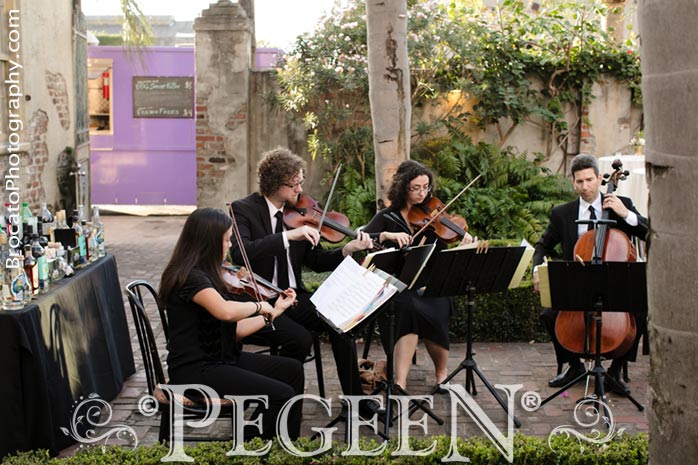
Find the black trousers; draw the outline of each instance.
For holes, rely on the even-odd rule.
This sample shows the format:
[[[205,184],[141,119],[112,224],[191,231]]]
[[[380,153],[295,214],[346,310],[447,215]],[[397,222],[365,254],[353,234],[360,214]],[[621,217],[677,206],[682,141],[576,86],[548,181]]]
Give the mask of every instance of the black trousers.
[[[558,311],[549,308],[545,308],[541,311],[540,320],[549,334],[553,343],[555,350],[557,362],[559,364],[569,363],[579,359],[580,355],[569,351],[560,344],[555,333],[555,323],[558,313]],[[627,361],[635,362],[640,339],[646,330],[646,315],[637,315],[636,322],[637,333],[631,349],[622,356],[615,359],[618,364]]]
[[[343,393],[349,395],[363,395],[358,370],[358,361],[354,339],[339,334],[326,323],[318,314],[310,299],[311,293],[298,291],[298,304],[294,307],[288,309],[274,321],[275,330],[267,326],[254,334],[253,340],[263,339],[280,348],[279,354],[286,357],[290,357],[302,362],[310,352],[312,345],[312,331],[328,334],[331,344]]]
[[[202,362],[168,371],[173,384],[203,384],[215,390],[221,398],[225,395],[267,395],[269,399],[268,409],[262,412],[263,439],[271,439],[275,437],[277,418],[280,410],[289,399],[304,392],[304,373],[302,365],[297,361],[284,357],[242,352],[236,364],[220,362]],[[302,401],[297,401],[289,414],[288,426],[291,439],[299,438],[302,413]]]

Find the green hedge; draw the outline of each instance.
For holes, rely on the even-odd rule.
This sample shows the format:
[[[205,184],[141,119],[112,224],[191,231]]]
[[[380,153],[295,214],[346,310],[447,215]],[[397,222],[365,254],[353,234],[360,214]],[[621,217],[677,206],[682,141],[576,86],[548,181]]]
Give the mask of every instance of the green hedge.
[[[550,447],[546,438],[527,437],[517,433],[514,442],[514,464],[589,465],[643,465],[648,463],[648,438],[646,434],[628,435],[622,433],[607,444],[595,445],[564,436],[557,436],[552,439]],[[225,453],[233,447],[230,442],[205,443],[185,447],[186,453],[195,460],[196,464],[218,465],[222,464],[259,465],[302,465],[425,464],[441,464],[441,458],[448,455],[450,438],[444,437],[411,439],[411,450],[427,449],[436,438],[437,444],[435,452],[425,457],[405,456],[394,457],[389,454],[397,448],[393,439],[383,454],[375,457],[361,456],[342,457],[340,452],[347,447],[337,442],[326,454],[305,458],[291,456],[275,443],[269,454],[261,457],[227,457]],[[2,465],[98,465],[131,464],[158,465],[167,452],[167,447],[161,444],[146,447],[139,447],[135,450],[111,446],[105,448],[93,447],[81,450],[73,456],[61,459],[50,458],[46,451],[30,452],[8,457],[3,460]],[[506,460],[488,439],[481,437],[475,437],[459,441],[459,451],[462,456],[470,459],[470,463],[481,465],[508,464]],[[319,443],[301,439],[295,443],[299,449],[310,451],[318,449]],[[362,450],[368,450],[377,447],[376,442],[362,440]],[[261,448],[262,440],[254,440],[246,448],[250,450]]]
[[[549,336],[539,322],[539,314],[541,309],[539,295],[533,292],[532,281],[523,281],[520,287],[505,292],[476,295],[473,317],[473,337],[475,342],[550,342]],[[455,302],[456,310],[450,320],[450,334],[451,342],[457,343],[466,341],[466,297],[458,297]],[[306,286],[312,293],[330,273],[317,273],[304,269],[303,278]]]
[[[539,314],[541,309],[539,295],[534,293],[532,282],[522,284],[519,288],[497,293],[476,295],[473,314],[473,337],[475,342],[526,342],[531,341],[546,342],[550,340],[548,334],[539,322]],[[457,297],[456,302],[456,311],[450,321],[450,336],[452,342],[463,342],[466,338],[466,297]]]

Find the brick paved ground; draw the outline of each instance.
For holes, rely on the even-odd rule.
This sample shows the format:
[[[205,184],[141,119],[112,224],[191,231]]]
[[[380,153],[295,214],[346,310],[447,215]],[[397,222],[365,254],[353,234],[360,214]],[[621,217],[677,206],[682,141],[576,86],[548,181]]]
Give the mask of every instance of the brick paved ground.
[[[555,364],[552,344],[545,343],[475,343],[474,348],[478,365],[492,384],[522,384],[523,388],[517,393],[515,408],[522,425],[519,431],[528,435],[546,436],[557,426],[574,424],[574,401],[583,395],[584,385],[580,384],[569,391],[567,396],[557,398],[538,411],[530,413],[523,410],[519,401],[523,391],[536,391],[544,397],[552,393],[545,382],[554,374]],[[145,279],[157,286],[161,274],[184,222],[184,217],[165,217],[105,216],[108,251],[116,256],[121,286],[135,279]],[[132,328],[131,335],[137,373],[127,380],[119,397],[112,402],[113,416],[110,425],[125,424],[134,428],[140,444],[151,444],[157,440],[159,422],[157,418],[144,417],[137,409],[137,401],[146,391],[141,358],[135,333]],[[648,431],[646,414],[637,410],[629,401],[611,394],[608,401],[617,424],[615,428],[624,428],[629,432]],[[408,381],[410,394],[427,394],[433,382],[433,369],[425,349],[420,344],[417,357],[417,365],[412,368]],[[646,398],[649,361],[647,356],[640,356],[638,362],[630,365],[631,387],[633,395],[643,404]],[[478,404],[498,427],[506,431],[506,416],[478,379],[477,386],[479,394],[475,398]],[[429,434],[451,434],[450,400],[448,396],[438,395],[434,398],[435,411],[447,421],[441,427],[432,420],[428,421]],[[340,392],[336,370],[329,345],[323,345],[324,371],[327,393],[338,405],[337,396]],[[328,421],[327,414],[316,405],[305,403],[303,434],[311,434],[311,427],[322,426]],[[459,436],[483,434],[461,408],[457,420]],[[455,369],[465,354],[465,344],[453,344],[449,355],[449,369]],[[306,367],[306,392],[317,394],[315,367],[310,362]],[[220,421],[212,429],[212,434],[224,436],[229,433],[229,425]],[[382,348],[375,343],[371,350],[371,359],[384,359]],[[155,328],[161,350],[164,355],[164,339],[158,324]],[[454,381],[464,384],[464,375],[459,375]]]

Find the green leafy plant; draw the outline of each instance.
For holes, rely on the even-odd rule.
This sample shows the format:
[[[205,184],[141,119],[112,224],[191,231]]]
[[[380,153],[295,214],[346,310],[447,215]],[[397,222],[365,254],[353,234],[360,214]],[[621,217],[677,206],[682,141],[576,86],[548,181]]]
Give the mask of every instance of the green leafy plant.
[[[433,436],[421,438],[410,438],[409,443],[412,450],[427,449],[436,441],[434,452],[424,457],[390,455],[398,448],[397,439],[390,439],[384,453],[374,457],[340,455],[347,445],[335,442],[326,453],[306,458],[295,457],[286,452],[275,441],[269,454],[261,457],[239,456],[227,457],[226,452],[232,449],[232,442],[200,443],[194,446],[185,446],[185,451],[197,464],[218,465],[228,464],[249,465],[295,465],[310,464],[314,465],[413,464],[440,464],[441,458],[449,455],[451,437]],[[648,463],[648,436],[644,434],[622,434],[603,444],[584,443],[583,448],[577,438],[559,435],[551,438],[550,445],[546,438],[528,437],[517,433],[514,437],[514,464],[555,464],[578,465],[586,464],[607,465],[644,465]],[[134,450],[121,448],[117,446],[85,448],[69,458],[50,458],[46,451],[24,452],[4,458],[2,465],[101,465],[124,464],[157,465],[167,452],[167,447],[160,443],[147,447],[139,447]],[[467,439],[457,438],[458,453],[479,465],[496,465],[508,463],[490,440],[483,437],[472,437]],[[295,442],[296,448],[306,451],[318,450],[319,442],[302,438]],[[375,449],[378,445],[376,440],[360,439],[360,449],[365,450]],[[250,450],[260,447],[262,440],[253,440],[245,447]]]

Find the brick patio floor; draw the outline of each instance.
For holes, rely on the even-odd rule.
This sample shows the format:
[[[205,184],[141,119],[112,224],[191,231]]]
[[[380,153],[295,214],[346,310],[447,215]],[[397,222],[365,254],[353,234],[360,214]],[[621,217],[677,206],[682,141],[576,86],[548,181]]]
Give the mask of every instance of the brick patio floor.
[[[583,396],[584,386],[582,382],[538,411],[526,412],[521,405],[522,392],[535,391],[543,398],[554,391],[547,387],[547,381],[554,373],[556,366],[552,345],[548,343],[492,343],[480,342],[474,344],[477,364],[492,384],[523,384],[516,396],[515,412],[522,425],[519,431],[527,435],[546,436],[555,428],[564,425],[576,425],[574,417],[575,401]],[[136,279],[145,279],[157,286],[163,269],[169,257],[185,219],[180,216],[137,217],[133,216],[105,216],[107,250],[116,257],[122,289],[129,282]],[[139,398],[147,392],[140,353],[127,302],[125,302],[131,333],[132,344],[137,372],[125,382],[122,392],[111,404],[113,416],[107,428],[120,424],[129,425],[136,433],[140,444],[151,444],[157,441],[159,422],[158,417],[144,417],[137,408]],[[615,419],[617,429],[623,428],[628,432],[646,432],[648,428],[645,412],[640,412],[626,399],[610,394],[608,398],[611,412]],[[424,346],[420,344],[417,355],[417,364],[413,366],[408,379],[408,389],[412,395],[428,393],[434,381],[433,367]],[[635,398],[644,404],[647,392],[649,356],[639,356],[637,363],[630,365],[630,387]],[[333,399],[333,413],[337,411],[339,403],[337,397],[341,393],[330,347],[325,343],[322,354],[327,395]],[[477,403],[499,428],[506,432],[506,417],[503,411],[478,379],[476,385],[478,390]],[[449,396],[438,395],[434,397],[434,411],[446,421],[442,427],[432,420],[427,421],[429,434],[451,434],[451,405]],[[304,406],[303,434],[312,435],[311,428],[323,426],[329,421],[327,414],[319,405],[307,402]],[[458,436],[482,435],[481,432],[461,407],[457,419]],[[466,344],[452,344],[449,357],[449,369],[455,369],[464,357]],[[317,394],[316,378],[314,364],[308,362],[305,366],[306,392]],[[228,423],[222,421],[215,424],[208,433],[225,437],[231,431]],[[382,348],[375,343],[371,348],[371,359],[380,360],[385,358]],[[164,340],[160,326],[155,326],[161,354],[165,353]],[[453,382],[465,384],[463,371]],[[335,439],[341,439],[344,429],[340,427]],[[359,344],[359,354],[364,348]],[[366,436],[372,433],[366,428]],[[423,434],[414,430],[415,435]]]

